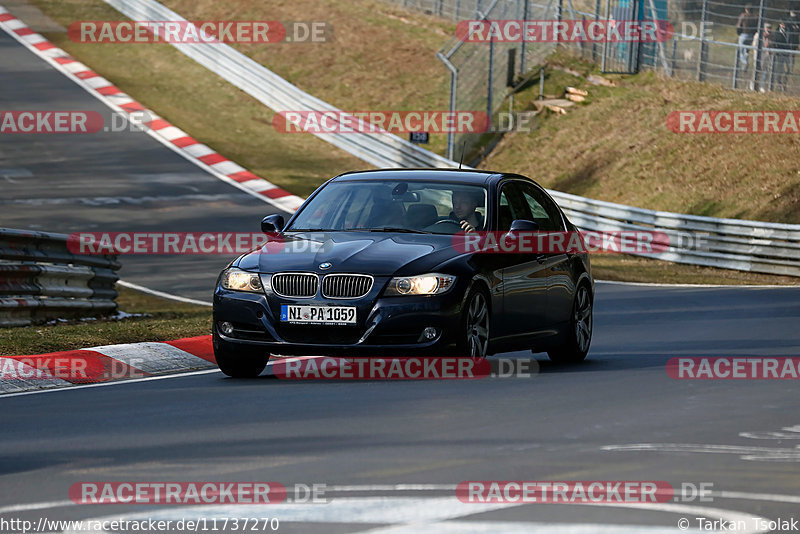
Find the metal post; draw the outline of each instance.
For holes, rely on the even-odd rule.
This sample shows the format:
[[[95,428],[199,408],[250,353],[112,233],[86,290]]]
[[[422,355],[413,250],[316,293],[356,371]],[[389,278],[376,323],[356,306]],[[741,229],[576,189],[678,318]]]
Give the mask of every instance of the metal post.
[[[769,58],[769,66],[768,70],[769,74],[769,83],[767,89],[769,92],[773,91],[775,72],[774,68],[775,66],[775,53],[771,51]]]
[[[706,39],[706,28],[708,13],[708,0],[703,0],[701,15],[700,32],[700,52],[698,61],[697,76],[698,81],[703,82],[706,78],[705,66],[707,62],[708,54],[708,45]]]
[[[489,54],[488,77],[487,106],[487,114],[490,125],[492,121],[493,105],[493,78],[494,56],[494,38],[490,39]]]
[[[556,15],[556,19],[558,23],[562,22],[563,16],[563,0],[558,0]],[[561,44],[560,42],[557,42],[556,45],[557,46]]]
[[[540,67],[539,88],[539,100],[543,100],[544,98],[544,66]]]
[[[601,71],[604,72],[606,71],[606,61],[608,45],[608,39],[603,39],[602,51],[601,66]],[[609,20],[610,0],[606,0],[605,11],[605,16],[604,18],[606,26]]]
[[[657,44],[657,51],[667,76],[672,77],[673,75],[673,71],[672,67],[668,63],[666,57],[666,53],[664,49],[664,45],[660,40]],[[648,0],[649,8],[650,10],[651,20],[659,20],[655,4],[653,0]]]
[[[675,67],[676,63],[677,49],[677,41],[673,40],[672,44],[671,67],[672,73],[674,74],[676,70]]]
[[[738,82],[739,68],[739,51],[738,46],[735,50],[735,54],[734,67],[732,79],[732,89],[737,89]]]
[[[757,76],[760,69],[761,57],[761,52],[763,47],[764,35],[763,26],[764,22],[763,18],[764,4],[764,0],[760,0],[759,7],[759,11],[757,31],[758,40],[755,52],[753,74],[752,73],[751,84],[752,90],[758,90],[757,80]]]
[[[523,33],[523,38],[521,46],[521,54],[520,73],[524,76],[526,69],[526,43]],[[527,21],[529,4],[529,0],[524,0],[523,6],[523,12],[522,19]]]
[[[600,15],[601,0],[596,0],[595,7],[594,20],[596,23],[599,19]],[[597,47],[596,40],[592,39],[592,61],[597,61],[596,55]]]
[[[450,116],[454,116],[456,109],[456,96],[458,72],[455,66],[442,54],[437,52],[437,56],[445,65],[451,73],[450,92],[450,97],[449,106]],[[448,132],[447,151],[447,158],[453,161],[454,151],[454,145],[455,141],[452,129]]]

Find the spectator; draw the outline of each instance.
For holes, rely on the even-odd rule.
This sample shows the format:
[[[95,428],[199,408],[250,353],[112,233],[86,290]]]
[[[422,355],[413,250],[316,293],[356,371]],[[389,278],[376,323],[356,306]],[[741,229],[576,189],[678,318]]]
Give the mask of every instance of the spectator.
[[[761,72],[760,83],[759,88],[760,92],[765,92],[768,73],[772,56],[770,49],[772,46],[772,27],[770,23],[764,23],[763,31],[756,35],[755,41],[757,42],[761,41],[761,53],[757,60],[755,67],[758,72]]]
[[[737,29],[739,50],[738,59],[741,70],[745,71],[747,67],[749,51],[747,47],[753,44],[755,34],[757,30],[758,18],[751,13],[752,5],[747,4],[737,20]]]
[[[790,11],[787,23],[787,27],[790,41],[790,51],[797,51],[800,44],[800,20],[796,11]],[[796,54],[790,54],[789,69],[791,73],[794,69],[794,63]]]
[[[772,48],[776,49],[775,54],[773,79],[781,90],[785,92],[786,86],[786,78],[789,68],[789,50],[791,50],[791,37],[789,33],[788,25],[786,21],[780,21],[778,28],[772,35],[770,39]]]

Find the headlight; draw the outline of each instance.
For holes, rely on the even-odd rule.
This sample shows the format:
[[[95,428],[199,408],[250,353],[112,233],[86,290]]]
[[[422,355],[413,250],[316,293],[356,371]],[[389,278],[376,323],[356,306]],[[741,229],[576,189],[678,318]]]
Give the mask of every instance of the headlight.
[[[230,268],[223,273],[221,278],[220,285],[225,289],[239,291],[255,292],[259,293],[263,292],[263,286],[259,275],[243,271],[236,268]]]
[[[440,294],[449,290],[453,286],[456,276],[435,273],[409,277],[398,277],[392,278],[385,292],[385,296],[410,295],[427,295]]]

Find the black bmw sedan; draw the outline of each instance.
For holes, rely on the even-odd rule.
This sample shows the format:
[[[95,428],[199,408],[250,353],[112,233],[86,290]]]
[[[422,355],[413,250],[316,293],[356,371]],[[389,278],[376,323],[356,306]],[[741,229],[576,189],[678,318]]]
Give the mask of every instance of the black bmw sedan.
[[[271,354],[363,356],[452,355],[481,358],[494,353],[516,350],[547,351],[551,360],[568,364],[585,360],[591,339],[594,285],[587,253],[517,250],[475,250],[459,245],[458,236],[483,235],[511,235],[521,232],[569,233],[578,231],[544,189],[522,175],[481,171],[421,169],[353,172],[340,175],[320,186],[286,223],[280,215],[267,216],[261,223],[270,240],[267,244],[234,260],[219,276],[213,303],[213,346],[218,365],[225,374],[236,377],[256,376],[263,370]]]

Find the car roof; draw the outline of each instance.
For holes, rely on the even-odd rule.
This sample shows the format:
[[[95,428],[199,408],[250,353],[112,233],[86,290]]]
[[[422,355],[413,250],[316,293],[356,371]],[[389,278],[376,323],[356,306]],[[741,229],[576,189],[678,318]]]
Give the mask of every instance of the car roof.
[[[502,178],[503,174],[491,171],[477,170],[430,168],[422,169],[385,169],[349,172],[337,176],[330,181],[380,180],[443,181],[449,181],[482,185],[487,184],[490,180]]]

